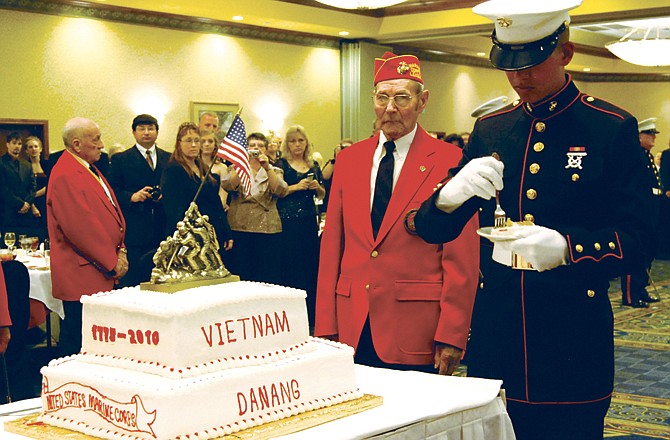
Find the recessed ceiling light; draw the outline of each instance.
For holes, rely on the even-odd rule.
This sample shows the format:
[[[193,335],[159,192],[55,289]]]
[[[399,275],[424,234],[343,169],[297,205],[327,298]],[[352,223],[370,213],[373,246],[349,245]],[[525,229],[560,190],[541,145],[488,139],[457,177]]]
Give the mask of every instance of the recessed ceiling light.
[[[339,34],[341,36],[348,36],[350,33],[347,31],[340,31]]]
[[[232,19],[236,21],[240,21],[244,20],[244,17],[239,15],[235,15],[237,16],[233,16]]]
[[[486,56],[486,53],[484,52],[477,52],[477,56],[482,57]]]
[[[591,68],[587,67],[582,69],[584,70],[582,71],[586,72],[590,72],[591,70]]]

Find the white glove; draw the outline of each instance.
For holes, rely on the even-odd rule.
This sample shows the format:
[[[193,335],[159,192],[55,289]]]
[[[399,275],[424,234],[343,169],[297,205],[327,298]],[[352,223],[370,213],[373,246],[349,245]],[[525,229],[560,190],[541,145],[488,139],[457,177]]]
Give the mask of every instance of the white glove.
[[[534,269],[540,272],[558,267],[567,264],[568,249],[568,245],[565,237],[555,230],[536,225],[520,228],[517,234],[520,238],[510,242],[510,250],[522,257],[535,268]]]
[[[477,196],[487,200],[495,197],[496,190],[501,190],[503,187],[503,174],[504,164],[500,161],[492,157],[483,157],[474,159],[469,162],[450,180],[445,185],[441,190],[436,203],[436,207],[448,213],[452,212],[473,196]]]

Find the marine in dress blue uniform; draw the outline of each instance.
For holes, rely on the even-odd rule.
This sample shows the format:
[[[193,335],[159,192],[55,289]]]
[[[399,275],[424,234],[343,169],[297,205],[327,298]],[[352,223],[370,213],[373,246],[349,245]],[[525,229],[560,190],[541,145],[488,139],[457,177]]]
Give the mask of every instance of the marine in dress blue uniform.
[[[493,244],[481,238],[481,280],[476,299],[468,350],[468,376],[503,379],[509,411],[518,439],[602,439],[604,419],[611,398],[614,371],[613,338],[613,315],[608,295],[609,279],[640,266],[651,242],[647,225],[652,197],[645,183],[645,168],[637,137],[637,120],[627,112],[607,102],[580,92],[563,69],[575,53],[567,33],[568,12],[582,1],[533,1],[533,13],[528,13],[528,1],[493,0],[477,6],[473,11],[496,21],[490,60],[499,69],[509,71],[508,78],[521,97],[530,97],[477,120],[462,160],[420,209],[413,220],[417,233],[430,243],[449,242],[473,213],[479,211],[480,226],[493,225],[496,190],[500,190],[500,202],[510,220],[533,222],[521,237],[505,243],[537,270],[519,270],[492,260]],[[545,76],[550,84],[547,94],[536,96]],[[518,77],[528,75],[526,86]],[[500,161],[491,157],[495,152]]]
[[[659,227],[661,220],[659,216],[663,194],[662,189],[662,184],[659,172],[654,163],[654,159],[650,150],[654,147],[656,134],[660,133],[656,129],[656,118],[649,118],[639,122],[638,127],[640,143],[643,154],[646,158],[646,179],[647,185],[653,196],[654,202],[653,208],[654,212],[650,220],[649,226],[652,230],[655,237],[659,236]],[[654,240],[654,247],[651,253],[647,255],[645,267],[621,277],[622,305],[638,308],[648,308],[650,303],[659,302],[660,298],[655,294],[647,292],[646,288],[650,283],[650,272],[652,263],[658,251],[659,245]]]

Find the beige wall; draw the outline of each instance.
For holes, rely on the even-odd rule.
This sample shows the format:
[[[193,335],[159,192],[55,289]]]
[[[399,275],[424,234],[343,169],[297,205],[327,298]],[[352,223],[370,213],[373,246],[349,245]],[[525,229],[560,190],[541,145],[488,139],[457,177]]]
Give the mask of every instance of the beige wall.
[[[65,122],[75,116],[89,117],[100,124],[107,147],[115,143],[130,145],[134,142],[130,126],[133,116],[146,111],[161,119],[158,144],[172,151],[178,124],[189,119],[189,101],[237,103],[244,107],[242,115],[248,131],[267,131],[273,124],[282,133],[291,124],[304,125],[314,145],[329,151],[340,138],[340,69],[339,50],[298,46],[253,40],[100,21],[0,10],[0,29],[4,29],[0,45],[3,61],[0,65],[2,96],[0,100],[0,118],[49,119],[51,151],[62,149],[60,133]]]
[[[578,83],[579,88],[584,92],[609,101],[633,114],[639,121],[651,117],[657,117],[657,128],[661,133],[657,135],[656,146],[652,149],[653,153],[667,149],[670,136],[670,82],[657,83]]]

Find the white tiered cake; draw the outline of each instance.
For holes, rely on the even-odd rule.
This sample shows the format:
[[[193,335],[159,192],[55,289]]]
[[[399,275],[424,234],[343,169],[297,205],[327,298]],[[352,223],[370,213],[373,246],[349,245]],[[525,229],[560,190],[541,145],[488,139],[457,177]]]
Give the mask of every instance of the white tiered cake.
[[[55,360],[43,369],[42,422],[105,438],[150,439],[214,438],[313,409],[360,397],[355,381],[353,363],[353,349],[345,345],[309,337],[304,292],[290,288],[251,282],[235,282],[185,290],[170,294],[127,288],[82,298],[83,308],[83,345],[81,354]]]

